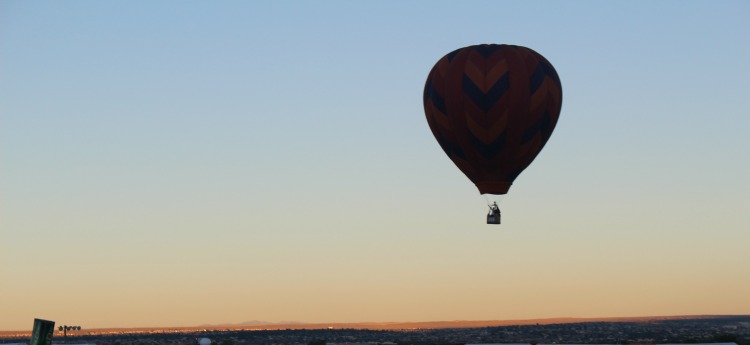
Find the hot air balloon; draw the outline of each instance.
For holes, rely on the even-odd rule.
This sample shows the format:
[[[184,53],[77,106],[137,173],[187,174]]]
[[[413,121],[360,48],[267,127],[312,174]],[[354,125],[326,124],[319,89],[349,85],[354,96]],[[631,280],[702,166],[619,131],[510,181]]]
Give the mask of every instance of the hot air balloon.
[[[562,90],[560,80],[553,66],[540,54],[529,48],[513,45],[482,44],[460,48],[442,57],[431,70],[426,80],[423,97],[424,109],[429,127],[443,151],[453,162],[476,186],[482,195],[505,195],[520,173],[529,166],[547,142],[558,120],[562,103]],[[500,224],[500,211],[497,203],[492,203],[487,219],[489,224]]]

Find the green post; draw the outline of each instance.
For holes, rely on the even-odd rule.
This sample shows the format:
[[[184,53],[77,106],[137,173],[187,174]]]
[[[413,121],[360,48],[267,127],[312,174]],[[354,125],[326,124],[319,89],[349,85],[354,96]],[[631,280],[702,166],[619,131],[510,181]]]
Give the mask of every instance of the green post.
[[[54,331],[54,321],[39,319],[35,319],[31,338],[30,345],[51,345],[51,343]]]

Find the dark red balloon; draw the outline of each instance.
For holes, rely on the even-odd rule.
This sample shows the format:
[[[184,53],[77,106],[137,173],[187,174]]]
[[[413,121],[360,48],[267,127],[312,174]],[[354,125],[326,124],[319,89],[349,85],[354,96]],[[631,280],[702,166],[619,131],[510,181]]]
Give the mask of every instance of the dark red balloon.
[[[548,140],[558,120],[562,102],[562,90],[560,80],[553,66],[542,56],[531,49],[521,46],[492,44],[470,46],[453,51],[438,61],[429,74],[425,85],[423,102],[427,121],[433,134],[443,150],[456,165],[478,188],[481,194],[506,194],[516,177],[534,160]]]

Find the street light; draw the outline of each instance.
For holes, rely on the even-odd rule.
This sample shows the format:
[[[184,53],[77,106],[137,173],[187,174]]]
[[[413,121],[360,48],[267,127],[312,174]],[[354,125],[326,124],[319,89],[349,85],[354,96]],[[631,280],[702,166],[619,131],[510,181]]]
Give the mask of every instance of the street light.
[[[66,341],[67,333],[68,331],[72,331],[81,330],[81,326],[74,326],[62,325],[64,326],[59,326],[58,329],[59,331],[63,332],[64,343]]]

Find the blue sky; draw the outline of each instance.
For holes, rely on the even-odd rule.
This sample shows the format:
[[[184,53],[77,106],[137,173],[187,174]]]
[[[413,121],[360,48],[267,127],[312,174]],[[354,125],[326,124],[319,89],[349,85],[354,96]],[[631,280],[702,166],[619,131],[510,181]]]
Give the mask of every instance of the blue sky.
[[[24,329],[38,316],[89,327],[183,325],[251,320],[328,322],[530,318],[535,317],[750,313],[750,303],[737,300],[750,286],[746,251],[750,184],[748,97],[750,92],[748,3],[743,1],[571,2],[533,1],[292,2],[187,2],[3,1],[0,5],[0,272],[4,308],[0,312],[0,329]],[[428,130],[420,98],[427,72],[440,57],[457,48],[478,43],[507,43],[532,47],[551,61],[562,79],[564,98],[559,125],[537,160],[517,179],[503,203],[503,226],[483,226],[484,200],[444,155]]]

